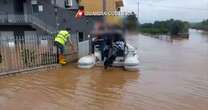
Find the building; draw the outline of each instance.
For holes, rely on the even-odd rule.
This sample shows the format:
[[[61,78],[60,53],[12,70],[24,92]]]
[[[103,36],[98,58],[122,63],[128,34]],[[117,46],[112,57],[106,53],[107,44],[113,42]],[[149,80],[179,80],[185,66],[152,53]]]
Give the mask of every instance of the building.
[[[0,3],[0,48],[0,73],[3,72],[13,71],[25,69],[42,66],[43,65],[47,65],[56,63],[56,51],[54,51],[53,41],[53,37],[60,29],[71,28],[71,32],[73,41],[77,46],[77,50],[80,50],[78,45],[88,39],[88,36],[94,25],[95,21],[104,19],[100,16],[88,17],[83,17],[79,19],[75,19],[75,15],[79,7],[79,0],[1,0]],[[76,59],[77,54],[73,53],[70,53],[69,48],[66,48],[66,55],[68,59]]]
[[[113,11],[120,11],[120,7],[124,6],[123,5],[123,0],[79,0],[79,2],[78,2],[80,6],[84,6],[85,7],[85,11],[88,12],[98,12]]]
[[[71,28],[71,33],[73,42],[77,47],[77,53],[71,53],[71,52],[67,45],[65,56],[70,60],[77,59],[78,55],[80,57],[89,53],[89,36],[94,26],[95,22],[104,20],[104,18],[109,21],[117,21],[115,16],[109,16],[105,17],[102,15],[95,15],[91,16],[87,15],[80,18],[81,19],[76,19],[75,16],[80,6],[85,8],[85,12],[101,11],[99,12],[112,11],[119,11],[121,6],[123,6],[123,0],[0,0],[0,73],[4,72],[19,71],[27,69],[35,68],[40,67],[46,65],[57,64],[57,52],[54,48],[53,43],[54,36],[59,30],[67,28]]]
[[[109,14],[115,14],[115,12],[119,12],[121,7],[123,6],[123,0],[79,0],[79,5],[84,6],[85,10],[87,14],[90,13],[89,17],[90,16],[93,16],[90,14],[94,13],[96,16],[96,14],[100,15],[103,11],[103,13],[105,12]],[[120,18],[119,16],[107,15],[105,17],[107,22],[110,23],[118,23],[118,22]]]
[[[19,35],[26,35],[28,31],[36,34],[41,33],[52,34],[56,33],[59,29],[67,28],[67,27],[71,28],[73,32],[76,31],[88,31],[92,28],[88,27],[93,25],[90,24],[93,24],[92,20],[94,21],[97,18],[95,17],[91,20],[90,18],[85,17],[80,20],[76,20],[74,16],[79,6],[78,0],[1,0],[0,3],[0,30],[1,32],[5,31],[9,31],[15,34],[14,35],[14,36]]]

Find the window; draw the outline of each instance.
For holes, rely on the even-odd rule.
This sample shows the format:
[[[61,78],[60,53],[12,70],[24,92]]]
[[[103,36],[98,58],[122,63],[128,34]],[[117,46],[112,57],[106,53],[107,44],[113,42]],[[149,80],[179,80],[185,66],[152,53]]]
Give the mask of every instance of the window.
[[[33,13],[38,13],[39,12],[39,8],[37,4],[33,4],[32,7]]]
[[[43,5],[39,4],[37,0],[33,0],[31,1],[33,13],[36,13],[43,12]]]
[[[38,11],[41,12],[43,12],[43,5],[39,5],[38,7]]]
[[[55,0],[51,0],[51,4],[55,5],[53,4],[55,4]]]
[[[31,4],[33,5],[38,4],[37,1],[38,0],[31,0]]]
[[[73,4],[72,0],[65,0],[65,8],[71,8]]]
[[[36,13],[43,12],[44,8],[43,10],[43,5],[33,4],[35,5],[32,5],[33,14],[34,13]]]
[[[79,42],[85,41],[84,40],[84,33],[82,32],[78,32]]]

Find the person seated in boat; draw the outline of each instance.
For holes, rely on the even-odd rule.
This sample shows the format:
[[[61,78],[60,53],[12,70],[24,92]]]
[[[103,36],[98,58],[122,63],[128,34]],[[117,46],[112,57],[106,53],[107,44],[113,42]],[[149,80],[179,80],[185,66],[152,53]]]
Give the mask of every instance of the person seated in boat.
[[[109,66],[111,67],[113,63],[116,59],[118,57],[124,57],[124,51],[125,45],[123,41],[116,41],[118,42],[114,42],[112,45],[112,47],[108,47],[104,52],[105,53],[105,57],[104,64],[106,70]]]
[[[93,55],[95,51],[94,49],[96,49],[93,47],[98,46],[97,49],[98,47],[100,51],[102,47],[102,44],[103,40],[101,36],[101,32],[103,31],[105,27],[104,28],[103,22],[99,21],[97,21],[94,26],[94,28],[92,32],[94,36],[92,40],[92,46],[91,44],[92,48],[91,46]]]
[[[114,61],[115,61],[116,57],[124,57],[125,45],[126,43],[122,35],[123,34],[118,32],[120,31],[112,31],[112,32],[108,34],[108,38],[110,39],[108,39],[106,47],[104,51],[104,58],[105,56],[104,63],[105,69],[107,69],[110,65],[111,67]]]

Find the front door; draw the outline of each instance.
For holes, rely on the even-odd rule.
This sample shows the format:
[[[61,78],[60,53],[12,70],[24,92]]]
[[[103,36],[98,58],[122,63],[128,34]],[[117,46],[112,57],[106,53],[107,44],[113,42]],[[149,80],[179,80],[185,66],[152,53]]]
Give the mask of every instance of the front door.
[[[14,0],[14,12],[17,14],[24,14],[24,4],[25,0]]]
[[[78,50],[79,58],[89,55],[89,50],[90,44],[89,40],[86,39],[83,32],[78,32],[77,35],[79,41],[78,46]]]

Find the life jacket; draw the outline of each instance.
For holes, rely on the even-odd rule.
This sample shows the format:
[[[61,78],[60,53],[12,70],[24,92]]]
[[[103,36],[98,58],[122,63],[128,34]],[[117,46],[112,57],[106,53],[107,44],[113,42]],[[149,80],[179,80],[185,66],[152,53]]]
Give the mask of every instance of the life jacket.
[[[65,45],[65,44],[70,36],[69,32],[65,30],[63,30],[59,31],[59,32],[55,38],[55,41],[63,45]]]

